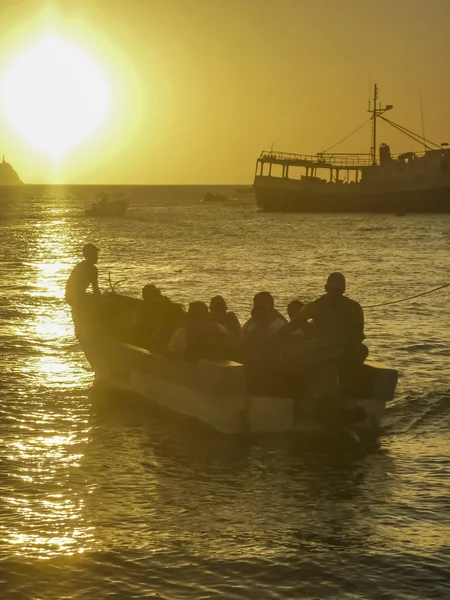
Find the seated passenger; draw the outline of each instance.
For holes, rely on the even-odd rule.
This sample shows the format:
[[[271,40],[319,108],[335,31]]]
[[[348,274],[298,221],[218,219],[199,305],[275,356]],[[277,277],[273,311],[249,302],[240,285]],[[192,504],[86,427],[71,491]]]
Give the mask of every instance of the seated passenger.
[[[287,309],[288,315],[291,323],[299,314],[304,306],[304,303],[297,299],[294,299],[288,304]],[[299,328],[292,332],[292,335],[297,336],[303,336],[311,332],[311,327],[307,327],[311,324],[308,323],[305,329]]]
[[[188,311],[186,315],[185,325],[176,330],[169,343],[167,352],[169,356],[182,358],[190,361],[196,361],[202,358],[213,359],[223,359],[230,358],[230,354],[233,352],[232,345],[232,339],[225,327],[210,320],[207,304],[203,302],[197,301],[191,303]]]
[[[141,313],[138,319],[136,335],[136,341],[137,345],[149,349],[149,341],[153,332],[157,318],[157,311],[162,301],[162,295],[159,289],[154,284],[147,284],[142,289],[142,294],[143,304]]]
[[[260,393],[269,394],[275,383],[274,376],[274,368],[276,365],[279,348],[279,343],[272,330],[273,316],[272,309],[268,306],[264,304],[256,304],[252,310],[252,327],[241,339],[239,345],[239,359],[244,365],[246,369],[246,377],[248,390],[253,393]]]
[[[160,305],[167,297],[163,296],[160,290],[153,284],[146,284],[142,289],[142,296],[144,303],[146,311],[149,311],[154,308]]]
[[[304,303],[297,299],[294,299],[288,304],[287,309],[288,315],[291,322],[299,314],[301,310],[304,306]]]
[[[210,315],[212,320],[226,328],[231,335],[238,339],[241,333],[241,325],[235,313],[227,310],[228,308],[223,297],[218,295],[211,299],[210,304]]]
[[[138,323],[138,329],[137,336],[139,345],[148,349],[158,352],[164,352],[170,339],[175,331],[183,324],[185,316],[184,308],[180,304],[172,302],[168,297],[163,295],[159,289],[153,284],[147,284],[142,290],[142,296],[144,301],[144,305],[142,313]]]
[[[311,319],[314,324],[314,331],[316,336],[321,338],[330,345],[342,345],[345,360],[356,363],[363,363],[368,353],[367,347],[362,344],[365,338],[364,331],[364,315],[363,310],[359,303],[345,296],[346,282],[345,277],[341,273],[335,272],[328,277],[325,287],[326,294],[303,307],[298,316],[287,326],[285,330],[307,327],[307,321]]]
[[[289,368],[300,365],[299,364],[308,350],[306,335],[312,333],[312,327],[310,323],[305,323],[304,328],[299,327],[293,331],[289,331],[289,335],[284,335],[283,330],[279,330],[280,334],[278,338],[281,345],[278,360],[279,366],[283,368]],[[291,323],[298,317],[305,304],[296,298],[287,305],[287,312]]]
[[[268,292],[264,291],[256,294],[253,300],[253,306],[262,305],[269,309],[270,319],[270,323],[269,327],[271,332],[274,333],[283,327],[287,322],[284,316],[282,315],[275,309],[273,296]],[[242,335],[246,334],[256,327],[252,317],[242,326]]]
[[[267,306],[263,304],[258,304],[253,307],[251,314],[252,322],[252,328],[243,335],[239,343],[239,353],[241,361],[244,365],[257,365],[261,367],[274,363],[274,349],[276,345],[271,327],[273,317],[271,309]]]
[[[181,304],[170,301],[163,302],[156,312],[157,316],[153,326],[149,341],[149,348],[155,352],[164,353],[167,349],[169,342],[176,330],[184,324],[186,317],[186,312]]]

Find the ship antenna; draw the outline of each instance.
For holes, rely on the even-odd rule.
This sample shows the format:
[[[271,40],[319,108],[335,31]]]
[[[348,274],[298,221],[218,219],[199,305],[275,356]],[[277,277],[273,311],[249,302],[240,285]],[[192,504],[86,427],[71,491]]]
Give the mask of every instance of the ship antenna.
[[[383,115],[387,111],[393,108],[393,105],[387,105],[383,108],[380,102],[379,108],[377,108],[378,92],[378,87],[376,83],[374,85],[373,107],[371,110],[369,102],[369,112],[373,113],[371,118],[373,122],[372,125],[372,149],[371,147],[372,164],[375,165],[377,164],[376,157],[377,159],[376,135],[377,133],[377,118]]]
[[[376,122],[377,116],[377,106],[378,90],[376,82],[374,85],[373,109],[373,113],[372,117],[373,121],[372,130],[372,164],[376,164],[376,130],[377,120]]]

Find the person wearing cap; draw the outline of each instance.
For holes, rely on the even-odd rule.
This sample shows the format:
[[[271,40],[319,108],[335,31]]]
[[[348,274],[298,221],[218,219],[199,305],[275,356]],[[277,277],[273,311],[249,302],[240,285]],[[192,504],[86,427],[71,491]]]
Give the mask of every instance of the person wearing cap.
[[[84,246],[82,252],[85,259],[75,266],[70,275],[66,284],[65,295],[65,301],[74,309],[83,308],[90,299],[86,293],[88,288],[92,286],[93,296],[101,296],[98,284],[98,271],[96,266],[99,250],[93,243],[89,243]]]
[[[210,315],[211,320],[225,327],[229,333],[237,339],[240,337],[241,331],[241,326],[238,318],[233,311],[229,311],[226,303],[223,297],[218,294],[211,299],[209,307]]]

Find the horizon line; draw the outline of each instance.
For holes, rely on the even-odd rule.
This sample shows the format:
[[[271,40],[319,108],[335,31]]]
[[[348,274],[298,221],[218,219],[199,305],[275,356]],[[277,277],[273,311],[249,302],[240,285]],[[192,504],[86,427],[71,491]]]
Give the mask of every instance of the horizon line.
[[[179,183],[175,184],[167,183],[66,183],[50,183],[42,182],[40,183],[25,183],[14,185],[0,185],[0,187],[13,187],[36,186],[111,186],[118,186],[139,187],[162,186],[168,187],[169,186],[175,187],[216,186],[239,186],[252,187],[254,183]]]

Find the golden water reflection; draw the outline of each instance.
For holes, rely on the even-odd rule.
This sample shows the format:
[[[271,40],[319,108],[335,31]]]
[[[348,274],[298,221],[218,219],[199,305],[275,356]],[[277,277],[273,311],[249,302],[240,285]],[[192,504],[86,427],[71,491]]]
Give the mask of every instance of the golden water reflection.
[[[0,425],[0,449],[1,473],[6,476],[0,486],[0,497],[4,508],[0,525],[0,534],[3,540],[2,553],[41,558],[82,553],[95,547],[95,530],[86,517],[86,499],[93,489],[93,485],[83,469],[82,464],[91,433],[90,406],[86,399],[86,391],[92,380],[92,374],[86,370],[73,333],[70,311],[64,302],[64,284],[71,265],[69,245],[70,233],[64,221],[35,223],[28,241],[32,249],[32,261],[24,262],[27,290],[16,303],[22,319],[12,320],[7,326],[7,332],[20,352],[8,370],[11,380],[8,385],[12,392],[2,406]]]
[[[83,450],[89,442],[90,427],[74,412],[44,406],[40,409],[22,414],[20,425],[16,428],[12,439],[6,440],[6,465],[9,483],[4,490],[2,500],[6,509],[6,518],[2,527],[3,538],[16,555],[31,555],[44,558],[60,554],[71,554],[92,548],[94,541],[94,528],[85,522],[83,494],[76,492],[74,483],[80,478],[75,472],[80,468],[84,454]],[[90,489],[82,488],[87,494]]]

